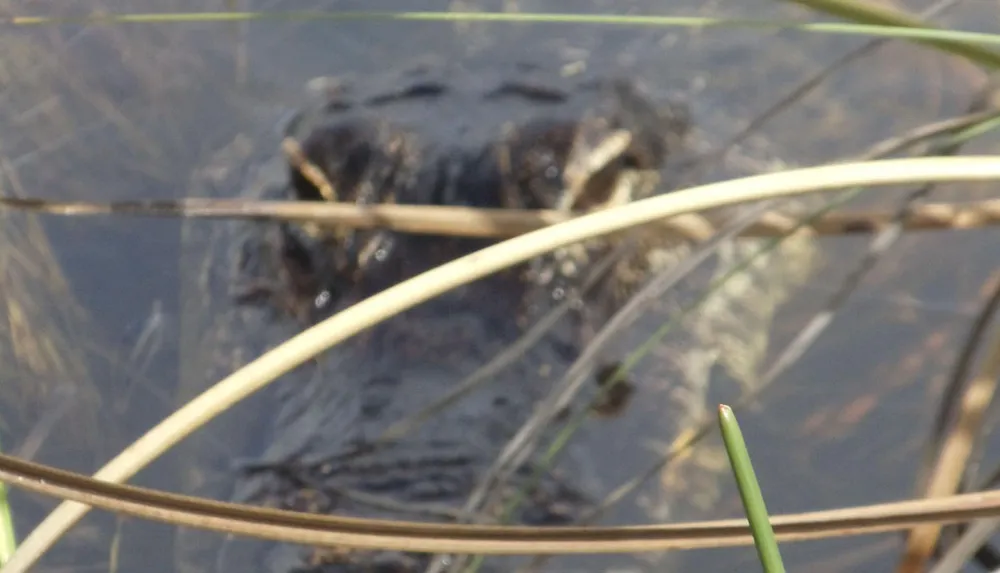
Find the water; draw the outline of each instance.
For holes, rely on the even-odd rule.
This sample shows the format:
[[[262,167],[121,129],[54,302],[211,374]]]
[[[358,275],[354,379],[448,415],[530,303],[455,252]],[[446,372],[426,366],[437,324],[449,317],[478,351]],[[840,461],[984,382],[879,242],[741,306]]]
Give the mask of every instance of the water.
[[[865,41],[861,38],[725,29],[690,32],[683,29],[553,24],[262,21],[245,24],[141,24],[106,27],[53,26],[5,31],[0,115],[6,191],[55,199],[173,198],[185,196],[191,168],[238,133],[274,122],[297,96],[300,84],[312,76],[390,69],[428,58],[456,60],[471,69],[514,59],[601,69],[627,69],[660,93],[680,93],[690,99],[700,138],[717,145],[818,68]],[[738,412],[772,513],[782,513],[898,499],[911,496],[920,451],[941,388],[995,262],[989,231],[907,235],[867,280],[818,344],[755,408]],[[10,295],[40,340],[59,350],[64,361],[32,360],[45,345],[15,328],[15,306],[6,307],[9,326],[2,356],[14,366],[10,384],[17,390],[3,405],[3,445],[17,449],[46,412],[66,410],[37,450],[36,460],[89,474],[178,405],[177,363],[184,326],[178,319],[180,277],[198,270],[178,266],[180,222],[157,220],[42,218],[53,258],[35,237],[12,240],[41,269],[5,258],[5,284],[35,285]],[[868,144],[962,110],[983,78],[973,68],[909,44],[895,43],[834,76],[812,95],[767,125],[730,164],[710,177],[746,172],[774,162],[803,166],[858,154]],[[766,18],[797,13],[778,3],[606,2],[365,2],[249,2],[238,10],[461,10],[578,11]],[[651,358],[637,375],[643,394],[626,416],[589,425],[579,448],[631,448],[610,468],[595,469],[595,486],[610,487],[645,467],[671,439],[658,406],[671,389]],[[899,535],[797,544],[784,549],[789,569],[818,562],[822,571],[884,570],[893,565],[900,543]],[[780,348],[822,303],[866,245],[862,239],[828,239],[821,242],[826,265],[778,316],[771,348]],[[45,562],[78,570],[107,569],[115,519],[93,512]],[[127,521],[118,567],[170,570],[170,527]],[[34,3],[16,8],[18,14],[79,13],[102,7],[110,11],[224,10],[224,4],[126,2]],[[659,476],[637,498],[606,518],[609,524],[659,520],[664,504],[660,484],[686,488],[683,473]],[[715,491],[695,490],[684,518],[730,517],[739,514],[738,499],[727,479],[720,479]],[[751,548],[683,554],[684,569],[721,570],[754,566]],[[21,537],[55,505],[49,500],[15,494],[14,506]],[[176,489],[177,455],[169,455],[135,478],[140,485]],[[968,30],[996,14],[986,3],[968,3],[949,13],[944,22]],[[641,570],[657,556],[587,559],[588,569],[612,564]],[[724,372],[713,372],[712,400],[731,400],[737,391]],[[995,190],[968,187],[936,193],[935,199],[995,196]],[[5,214],[7,228],[28,228],[25,217]],[[891,197],[883,193],[858,205],[892,205]],[[239,85],[239,50],[245,48],[246,81]],[[703,457],[701,470],[719,472],[718,459]],[[61,407],[66,385],[74,387],[72,408]],[[154,352],[129,359],[140,340]],[[994,151],[989,140],[975,145],[975,151]],[[630,334],[639,341],[657,325]],[[127,388],[132,399],[118,404]],[[58,268],[68,283],[59,287]]]

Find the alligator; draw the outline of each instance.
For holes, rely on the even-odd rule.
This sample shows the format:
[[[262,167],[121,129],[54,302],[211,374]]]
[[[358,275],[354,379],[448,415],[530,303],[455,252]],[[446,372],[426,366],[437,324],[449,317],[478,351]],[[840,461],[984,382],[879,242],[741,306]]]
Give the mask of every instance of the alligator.
[[[646,250],[601,267],[600,261],[615,255],[626,233],[563,249],[451,291],[349,339],[275,383],[259,397],[252,421],[231,422],[244,445],[226,440],[237,451],[267,445],[233,469],[240,475],[230,499],[288,509],[376,517],[496,521],[500,508],[467,516],[460,508],[486,468],[589,339],[655,268]],[[637,81],[615,76],[566,77],[526,64],[492,75],[444,66],[418,66],[403,72],[368,75],[363,81],[322,77],[308,84],[306,102],[278,132],[264,137],[239,137],[195,174],[193,185],[201,196],[293,199],[305,201],[339,200],[365,205],[383,203],[592,211],[657,192],[668,160],[683,149],[690,119],[683,103],[653,96]],[[192,226],[187,237],[195,280],[184,296],[187,320],[200,323],[200,334],[182,351],[186,378],[213,381],[309,325],[401,281],[490,244],[493,240],[404,234],[384,229],[356,230],[286,223],[235,221],[219,227]],[[380,552],[333,552],[286,546],[258,548],[230,554],[223,569],[282,571],[417,571],[426,566],[428,556]],[[412,418],[509,345],[567,296],[577,301],[568,315],[501,374],[461,400],[387,442],[381,439],[392,424]],[[530,482],[528,501],[509,519],[524,524],[568,523],[594,499],[574,479],[574,460],[569,455],[540,482]],[[307,164],[322,173],[319,181],[281,151],[277,139],[294,142]],[[528,488],[531,472],[527,466],[508,488]],[[199,544],[182,535],[183,554]],[[193,491],[208,478],[187,478]]]

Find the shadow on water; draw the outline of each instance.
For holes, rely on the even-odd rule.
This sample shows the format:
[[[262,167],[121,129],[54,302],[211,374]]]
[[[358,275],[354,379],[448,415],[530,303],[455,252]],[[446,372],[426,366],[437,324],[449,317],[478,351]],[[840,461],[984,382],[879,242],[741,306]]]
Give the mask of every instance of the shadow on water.
[[[780,32],[525,24],[265,21],[248,24],[152,24],[99,27],[52,26],[4,31],[0,116],[4,192],[56,199],[176,198],[188,195],[191,172],[240,133],[267,133],[298,99],[302,83],[316,75],[371,73],[431,58],[459,61],[471,70],[514,59],[598,70],[626,69],[657,92],[682,94],[690,101],[700,140],[719,145],[812,72],[864,41],[858,38]],[[145,430],[216,379],[184,371],[185,352],[191,352],[191,286],[203,270],[182,238],[207,232],[212,224],[159,220],[43,218],[3,213],[4,250],[0,255],[4,371],[3,446],[43,462],[89,474]],[[814,350],[755,409],[739,413],[772,513],[789,512],[902,498],[911,495],[921,447],[942,385],[995,260],[987,231],[907,236],[873,273]],[[807,165],[857,154],[867,145],[939,118],[960,114],[983,79],[974,68],[911,45],[893,42],[835,77],[751,138],[713,179],[780,165]],[[664,404],[683,401],[658,365],[684,349],[665,345],[636,373],[642,395],[626,416],[589,423],[575,448],[624,452],[611,468],[594,466],[592,490],[604,492],[642,469],[673,440],[677,422],[663,419]],[[545,3],[524,1],[366,2],[253,2],[236,9],[593,11],[762,18],[795,14],[778,3],[664,3],[648,0]],[[670,520],[734,516],[739,502],[717,448],[661,475],[605,519],[609,523],[649,522],[668,518],[667,505],[683,491],[683,508],[668,512]],[[118,568],[171,571],[171,527],[130,521],[122,530],[113,518],[93,511],[44,563],[54,569],[103,570],[109,566],[111,537],[122,531]],[[819,307],[867,244],[861,239],[821,240],[822,266],[777,314],[770,348],[780,348]],[[784,550],[791,570],[815,562],[821,571],[879,570],[891,567],[901,540],[898,536],[797,544]],[[254,433],[232,434],[243,418],[268,405],[252,398],[203,432],[226,438],[191,442],[223,458],[260,451]],[[136,477],[140,485],[200,492],[215,474],[187,466],[183,446]],[[111,11],[224,10],[226,5],[122,2],[32,3],[15,8],[35,14],[83,13],[100,8]],[[678,555],[685,570],[728,570],[752,564],[753,551],[740,549]],[[55,503],[16,492],[12,500],[22,537]],[[735,395],[734,373],[714,367],[706,407]],[[654,567],[660,555],[588,558],[588,571],[616,566]],[[948,24],[972,28],[988,7],[976,4],[949,12]],[[617,351],[639,343],[659,325],[650,323],[632,331]],[[706,487],[693,487],[704,471],[723,476]],[[968,186],[957,193],[941,190],[935,198],[969,197]],[[858,203],[893,204],[885,195]],[[246,82],[236,82],[244,56]],[[45,416],[54,419],[38,440]],[[975,149],[993,152],[989,141]]]

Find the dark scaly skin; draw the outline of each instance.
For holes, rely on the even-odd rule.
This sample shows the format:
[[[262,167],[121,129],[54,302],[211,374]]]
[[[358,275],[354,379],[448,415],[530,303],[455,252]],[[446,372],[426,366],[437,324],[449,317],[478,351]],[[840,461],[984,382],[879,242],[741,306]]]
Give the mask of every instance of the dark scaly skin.
[[[584,312],[573,313],[496,379],[424,424],[399,442],[375,448],[370,444],[393,423],[417,413],[519,337],[554,302],[575,288],[596,256],[610,250],[613,241],[598,240],[581,249],[567,249],[457,289],[351,338],[267,388],[262,416],[267,448],[245,467],[233,499],[294,509],[391,518],[405,514],[372,507],[343,491],[409,504],[459,509],[481,473],[548,390],[549,383],[578,355],[584,332],[598,329],[622,294],[612,275],[586,301],[594,303]],[[325,82],[319,99],[290,122],[285,133],[299,142],[309,160],[323,170],[341,201],[552,209],[563,200],[564,170],[606,134],[622,129],[631,136],[630,146],[591,176],[573,208],[591,210],[610,200],[618,176],[625,172],[655,173],[682,141],[687,119],[677,104],[658,106],[625,80],[580,81],[546,77],[531,69],[490,79],[458,76],[446,68],[371,79],[368,90]],[[216,291],[227,288],[239,304],[219,316],[231,329],[209,329],[222,341],[236,331],[268,338],[241,349],[234,339],[220,346],[226,368],[280,341],[279,333],[298,330],[384,288],[489,244],[482,240],[403,235],[387,231],[325,230],[242,222],[230,224],[226,240],[217,243],[224,265],[205,269]],[[302,548],[267,552],[232,552],[226,566],[273,570],[418,570],[424,557],[374,554],[316,555]],[[317,189],[290,166],[278,177],[272,160],[270,168],[231,169],[216,190],[235,183],[249,195],[322,200]],[[527,523],[559,523],[571,517],[584,501],[571,482],[555,475],[545,480],[514,519]],[[199,351],[209,353],[212,344],[204,339]]]

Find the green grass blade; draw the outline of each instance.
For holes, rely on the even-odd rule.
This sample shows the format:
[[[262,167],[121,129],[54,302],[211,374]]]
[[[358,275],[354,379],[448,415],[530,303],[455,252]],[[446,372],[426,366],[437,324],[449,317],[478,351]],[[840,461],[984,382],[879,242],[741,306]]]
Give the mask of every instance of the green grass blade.
[[[761,563],[766,573],[784,573],[784,567],[762,495],[737,421],[730,407],[725,405],[719,405],[719,421],[728,456],[735,476]]]
[[[6,564],[15,551],[17,545],[12,514],[7,497],[7,484],[0,482],[0,567]]]
[[[878,25],[823,22],[819,23],[775,20],[736,19],[702,17],[553,13],[428,12],[361,12],[279,11],[257,12],[202,12],[103,14],[75,17],[19,16],[0,17],[0,24],[27,26],[69,24],[93,25],[153,23],[206,22],[221,22],[267,20],[330,21],[390,20],[434,22],[488,22],[582,24],[707,28],[712,27],[735,28],[789,29],[811,32],[884,37],[907,38],[934,44],[938,47],[988,65],[1000,64],[1000,55],[981,46],[1000,44],[1000,35],[995,34],[949,30],[909,25]]]
[[[817,11],[862,24],[928,30],[941,30],[935,27],[906,12],[895,10],[885,4],[854,0],[787,0]],[[1000,53],[975,44],[953,40],[942,37],[938,38],[929,37],[915,40],[946,52],[961,56],[976,63],[992,68],[1000,68]]]

